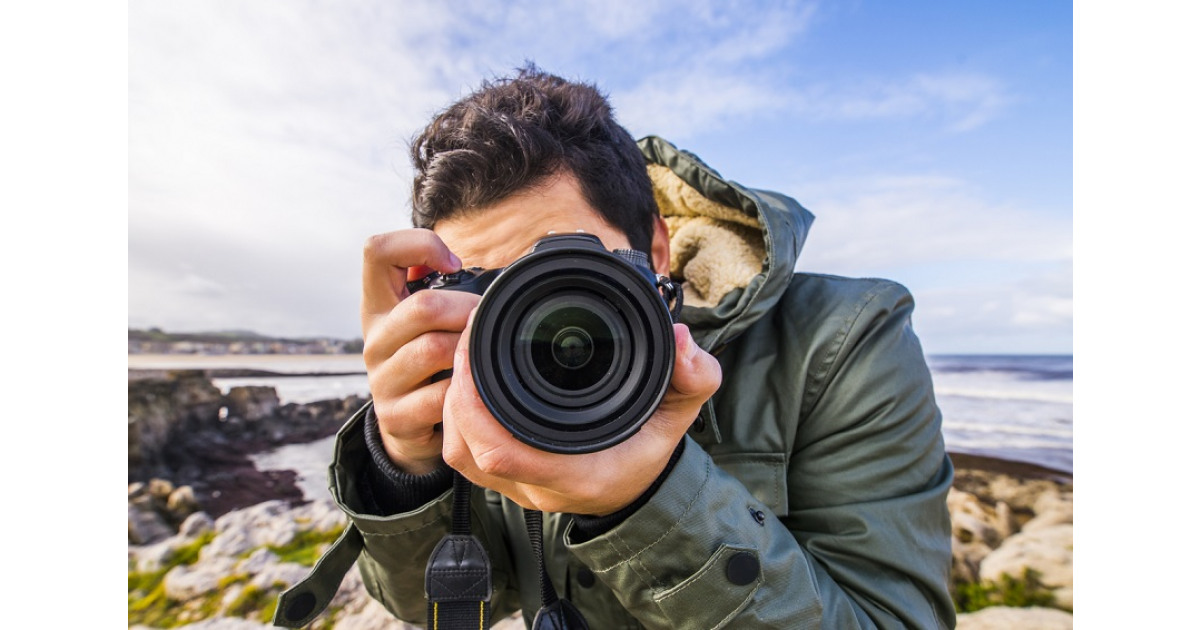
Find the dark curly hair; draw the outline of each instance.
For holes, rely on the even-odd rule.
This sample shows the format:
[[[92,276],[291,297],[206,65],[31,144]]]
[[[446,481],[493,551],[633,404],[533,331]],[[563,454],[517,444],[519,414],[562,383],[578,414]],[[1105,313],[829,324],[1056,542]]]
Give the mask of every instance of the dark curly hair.
[[[584,198],[604,220],[627,235],[633,248],[649,253],[657,210],[643,156],[630,134],[616,122],[607,99],[594,85],[568,81],[529,64],[519,69],[515,77],[484,82],[478,90],[439,113],[412,142],[411,155],[416,171],[413,189],[413,226],[432,228],[441,220],[468,214],[542,182],[559,173],[568,172],[578,180]]]

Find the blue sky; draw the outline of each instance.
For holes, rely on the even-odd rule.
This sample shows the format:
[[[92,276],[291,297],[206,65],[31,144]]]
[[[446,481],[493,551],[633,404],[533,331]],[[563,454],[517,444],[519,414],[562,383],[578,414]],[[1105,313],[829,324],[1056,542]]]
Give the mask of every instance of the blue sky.
[[[529,60],[556,74],[593,81],[610,95],[620,121],[637,137],[654,133],[696,153],[726,176],[749,186],[779,190],[796,198],[818,217],[798,266],[803,271],[893,278],[909,286],[918,301],[913,323],[929,353],[1022,352],[1068,353],[1073,351],[1072,134],[1072,5],[1060,2],[938,3],[515,2],[364,2],[360,3],[145,1],[129,2],[129,325],[180,331],[247,329],[276,335],[356,337],[360,247],[370,234],[409,226],[407,141],[435,112],[480,84]]]

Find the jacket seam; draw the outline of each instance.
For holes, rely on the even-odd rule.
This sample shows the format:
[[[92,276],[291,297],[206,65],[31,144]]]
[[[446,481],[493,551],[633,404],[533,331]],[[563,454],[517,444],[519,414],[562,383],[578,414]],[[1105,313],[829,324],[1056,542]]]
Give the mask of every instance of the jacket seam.
[[[749,600],[751,600],[761,585],[761,578],[759,582],[735,608],[713,628],[719,628],[729,623],[733,618],[735,616],[741,612]]]
[[[359,528],[360,533],[365,537],[390,537],[404,535],[418,532],[424,529],[442,524],[441,519],[435,519],[416,527],[409,528],[407,527],[399,531],[382,533],[372,532],[364,532]]]
[[[837,332],[829,350],[821,363],[821,374],[819,378],[815,378],[811,386],[807,389],[811,395],[809,404],[802,408],[802,413],[806,415],[811,412],[820,397],[824,395],[832,369],[844,351],[851,332],[866,311],[868,306],[882,293],[893,285],[889,283],[879,285],[873,290],[865,294],[853,313],[845,319],[843,325]]]

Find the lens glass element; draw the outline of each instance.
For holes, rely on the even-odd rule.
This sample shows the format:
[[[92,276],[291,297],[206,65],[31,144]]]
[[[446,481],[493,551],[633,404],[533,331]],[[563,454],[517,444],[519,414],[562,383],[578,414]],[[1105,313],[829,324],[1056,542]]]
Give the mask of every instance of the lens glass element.
[[[588,308],[570,296],[558,296],[542,303],[531,312],[522,327],[517,343],[518,348],[527,348],[534,367],[546,384],[567,392],[580,392],[595,387],[611,375],[617,339],[621,336],[618,322],[610,322],[593,308]]]

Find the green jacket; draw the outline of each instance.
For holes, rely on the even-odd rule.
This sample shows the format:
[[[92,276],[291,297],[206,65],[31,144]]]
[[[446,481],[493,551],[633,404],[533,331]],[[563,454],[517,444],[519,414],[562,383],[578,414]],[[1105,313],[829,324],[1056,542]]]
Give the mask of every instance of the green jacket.
[[[719,359],[725,380],[690,431],[681,457],[652,498],[624,522],[587,542],[573,543],[571,516],[549,513],[544,520],[546,565],[557,592],[571,599],[594,628],[953,628],[956,616],[948,591],[951,529],[945,500],[954,474],[941,436],[941,422],[923,353],[909,322],[914,299],[895,282],[792,272],[814,217],[789,197],[728,182],[694,156],[652,136],[639,143],[653,172],[657,167],[656,194],[672,229],[672,251],[686,251],[692,244],[675,241],[720,242],[722,233],[739,237],[754,264],[742,287],[707,295],[694,269],[706,269],[703,255],[672,262],[694,287],[681,315],[699,344]],[[424,569],[432,548],[448,530],[451,492],[411,512],[384,517],[364,514],[356,484],[362,466],[371,465],[363,437],[363,410],[340,431],[330,475],[332,493],[352,524],[307,580],[284,595],[280,609],[307,623],[325,605],[356,558],[368,592],[402,620],[425,624]],[[473,533],[481,539],[493,562],[493,622],[521,609],[528,625],[540,604],[537,572],[520,507],[494,492],[477,489],[472,500]],[[742,571],[731,580],[730,560],[737,556]]]

